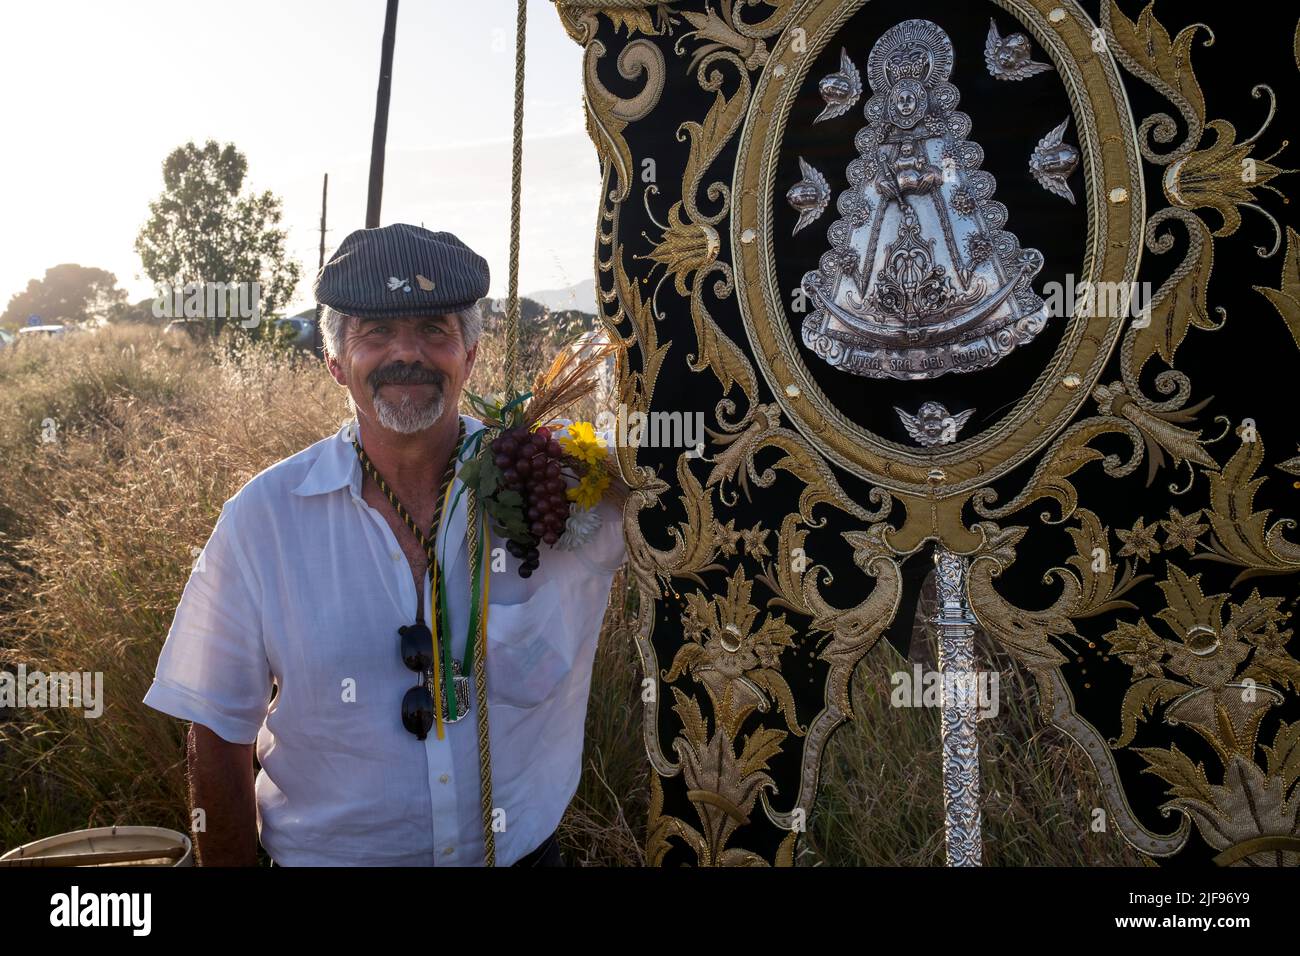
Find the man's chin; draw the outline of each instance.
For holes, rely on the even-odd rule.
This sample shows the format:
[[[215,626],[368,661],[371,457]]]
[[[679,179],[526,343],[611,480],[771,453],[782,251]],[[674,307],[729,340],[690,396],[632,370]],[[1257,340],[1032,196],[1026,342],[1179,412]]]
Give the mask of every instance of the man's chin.
[[[411,434],[425,430],[436,424],[442,416],[444,409],[443,395],[440,390],[435,397],[426,402],[414,403],[407,395],[400,403],[390,402],[376,396],[374,403],[376,417],[380,425],[390,430],[404,434]]]

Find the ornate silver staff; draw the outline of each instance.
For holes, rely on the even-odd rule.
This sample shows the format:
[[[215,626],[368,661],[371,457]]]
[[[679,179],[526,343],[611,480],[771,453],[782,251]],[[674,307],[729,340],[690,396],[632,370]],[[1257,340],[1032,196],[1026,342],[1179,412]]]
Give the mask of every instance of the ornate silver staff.
[[[978,866],[982,864],[979,751],[976,733],[977,705],[974,638],[977,621],[967,602],[967,563],[965,559],[938,546],[934,555],[939,602],[934,620],[937,627],[939,668],[943,676],[942,736],[942,766],[945,814],[945,846],[948,866]]]

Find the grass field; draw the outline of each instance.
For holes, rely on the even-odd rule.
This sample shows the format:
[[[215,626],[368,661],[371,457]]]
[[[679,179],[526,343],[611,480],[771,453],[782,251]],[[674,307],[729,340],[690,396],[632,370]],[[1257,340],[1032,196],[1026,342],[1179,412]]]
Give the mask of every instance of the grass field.
[[[67,709],[0,711],[0,849],[63,831],[110,824],[147,824],[189,830],[182,723],[140,704],[197,549],[204,544],[223,502],[254,474],[332,432],[348,415],[345,396],[319,365],[264,348],[207,347],[165,338],[149,327],[125,327],[0,351],[0,664],[11,669],[105,672],[105,715],[93,721]],[[822,790],[796,861],[801,865],[939,865],[944,861],[937,710],[889,706],[889,673],[908,665],[882,645],[860,666],[852,688],[858,718],[836,734],[825,755]],[[997,865],[1133,865],[1140,861],[1115,832],[1091,832],[1092,808],[1101,805],[1095,780],[1081,754],[1035,716],[1032,687],[1009,661],[999,660],[1004,691],[1002,716],[980,725],[983,770],[985,863]],[[616,577],[593,674],[583,779],[561,829],[568,862],[591,865],[641,865],[648,799],[648,770],[642,745],[640,667],[630,636],[637,626],[623,573]],[[489,329],[470,388],[484,393],[501,387],[501,344]],[[545,350],[531,347],[523,352],[536,364]]]

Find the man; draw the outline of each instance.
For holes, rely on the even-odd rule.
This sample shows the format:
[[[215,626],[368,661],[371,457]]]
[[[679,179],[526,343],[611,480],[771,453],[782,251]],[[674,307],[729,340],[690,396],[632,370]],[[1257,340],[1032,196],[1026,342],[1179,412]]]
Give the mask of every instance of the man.
[[[488,292],[488,264],[452,235],[398,224],[351,233],[315,280],[329,373],[348,390],[355,418],[329,437],[257,474],[226,503],[183,594],[144,703],[192,723],[188,744],[192,803],[204,811],[196,831],[201,864],[254,865],[258,837],[276,865],[482,865],[485,858],[474,681],[455,721],[444,698],[441,725],[430,730],[432,692],[418,715],[408,705],[439,684],[404,660],[404,634],[437,614],[426,549],[390,500],[390,493],[434,545],[450,627],[438,630],[464,674],[471,599],[465,496],[457,497],[460,435],[472,436],[483,424],[456,411],[474,364],[482,320],[475,303]],[[592,660],[613,574],[626,555],[617,508],[601,503],[599,530],[578,550],[544,549],[540,570],[527,578],[493,535],[497,571],[489,573],[486,652],[496,865],[558,864],[554,832],[578,782]],[[261,772],[253,777],[254,745]]]

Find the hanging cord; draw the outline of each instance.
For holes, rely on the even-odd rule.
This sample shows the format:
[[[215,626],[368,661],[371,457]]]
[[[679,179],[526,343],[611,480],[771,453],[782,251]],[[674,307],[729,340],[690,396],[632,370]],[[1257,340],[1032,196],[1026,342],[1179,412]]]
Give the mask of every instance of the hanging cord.
[[[456,473],[455,465],[464,440],[464,425],[461,421],[457,447],[449,459],[441,480],[430,530],[426,537],[374,466],[372,461],[354,437],[353,444],[364,471],[375,483],[391,504],[398,515],[413,533],[425,552],[429,570],[432,574],[436,566],[434,545],[439,533],[446,498]],[[424,594],[417,594],[416,620],[424,622]],[[439,620],[435,607],[431,629],[436,637]],[[433,595],[436,601],[436,588]]]
[[[512,176],[511,229],[509,261],[509,277],[506,328],[505,392],[507,396],[514,391],[518,372],[518,356],[521,318],[518,291],[518,280],[520,249],[523,132],[526,22],[526,0],[518,0],[514,102]]]
[[[490,535],[485,524],[483,529],[484,537],[481,547],[478,540],[478,519],[475,494],[466,496],[467,522],[467,542],[471,572],[481,577],[483,590],[480,619],[471,623],[471,627],[478,627],[480,634],[475,646],[474,663],[475,693],[478,704],[476,711],[480,772],[481,806],[486,867],[495,867],[495,851],[490,742],[487,700],[486,654],[488,594],[488,582],[491,572],[485,559],[489,556]]]
[[[466,541],[469,560],[472,592],[477,578],[483,589],[478,618],[468,623],[476,632],[473,663],[477,709],[477,730],[479,753],[482,818],[486,866],[495,867],[495,852],[490,744],[487,707],[486,656],[488,581],[490,574],[485,568],[490,552],[490,533],[485,526],[482,546],[479,542],[476,496],[470,493],[466,498]],[[464,445],[465,431],[463,418],[459,424],[458,442],[445,470],[429,537],[425,536],[388,486],[356,440],[353,443],[366,473],[370,475],[424,548],[434,574],[433,587],[435,602],[432,631],[434,635],[434,681],[436,687],[439,677],[437,669],[440,658],[438,637],[441,615],[437,603],[438,588],[435,549],[446,501],[449,497],[457,460]],[[435,694],[435,705],[439,720],[439,738],[442,739],[440,697]],[[451,641],[451,634],[442,634],[443,641]],[[471,601],[471,617],[475,609]],[[421,599],[420,619],[423,619]]]
[[[472,493],[466,496],[467,522],[467,545],[472,575],[481,567],[483,592],[480,619],[470,624],[479,628],[480,634],[475,646],[474,670],[480,773],[481,814],[485,849],[485,867],[496,867],[494,830],[486,655],[489,598],[488,585],[491,573],[486,561],[490,558],[490,533],[485,523],[483,529],[483,541],[480,546],[476,495]],[[513,131],[511,222],[506,332],[505,393],[512,394],[517,380],[520,322],[518,283],[520,244],[526,18],[526,0],[518,0]],[[481,442],[478,453],[485,454],[490,442]]]
[[[439,669],[441,658],[440,645],[442,641],[450,641],[451,635],[439,632],[443,617],[438,597],[439,566],[436,558],[435,543],[440,534],[444,506],[456,473],[455,466],[465,439],[464,421],[458,422],[458,437],[457,444],[448,461],[442,479],[429,534],[425,535],[379,473],[355,437],[352,442],[363,468],[381,490],[399,516],[413,533],[425,552],[431,577],[433,605],[429,626],[433,637],[433,652],[432,675],[434,687],[440,687],[443,678]],[[443,724],[440,694],[434,693],[436,737],[443,740]],[[416,613],[418,621],[423,621],[424,595],[419,592]]]

